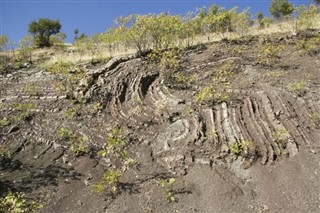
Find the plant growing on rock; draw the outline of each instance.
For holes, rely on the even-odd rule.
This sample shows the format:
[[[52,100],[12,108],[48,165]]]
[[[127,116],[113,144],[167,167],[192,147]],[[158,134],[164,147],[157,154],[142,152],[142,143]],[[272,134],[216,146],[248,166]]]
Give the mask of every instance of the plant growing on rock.
[[[118,192],[119,188],[119,180],[125,171],[137,163],[135,160],[129,157],[128,153],[126,150],[127,140],[124,134],[123,129],[119,127],[116,127],[111,130],[103,147],[97,154],[102,157],[111,157],[112,168],[107,170],[104,174],[100,182],[99,182],[93,186],[93,191],[99,193],[103,192],[107,189],[110,189],[112,193]]]
[[[320,53],[320,36],[316,36],[311,38],[305,39],[300,39],[297,43],[298,48],[303,50],[303,51],[311,56],[314,56]]]
[[[35,108],[34,104],[30,103],[18,103],[13,106],[14,109],[19,112],[18,115],[12,117],[12,120],[16,121],[27,120],[32,116],[32,112]]]
[[[75,67],[73,63],[66,61],[61,60],[53,64],[45,66],[46,69],[51,73],[55,75],[56,81],[53,85],[54,88],[59,92],[61,92],[70,97],[72,97],[75,90],[78,86],[78,84],[82,83],[87,85],[91,85],[93,81],[92,77],[85,78],[86,76],[86,72],[84,69]],[[84,78],[83,82],[80,81]]]
[[[87,135],[74,132],[68,128],[64,127],[61,127],[56,130],[56,134],[57,136],[60,140],[64,140],[68,142],[70,146],[70,150],[77,156],[83,155],[89,151],[88,145],[88,141],[89,139]]]
[[[231,144],[229,148],[230,148],[230,151],[232,154],[246,156],[250,155],[254,155],[255,150],[254,149],[254,145],[251,141],[247,140],[239,140],[241,141],[237,141]]]
[[[287,86],[288,90],[293,92],[299,96],[303,96],[306,92],[307,91],[306,82],[303,80],[299,80],[301,81],[296,81],[288,84]]]
[[[97,193],[101,193],[105,191],[107,187],[110,187],[111,192],[115,193],[116,192],[119,190],[118,186],[120,182],[119,181],[119,180],[123,173],[122,171],[115,169],[111,169],[109,170],[108,170],[104,173],[102,178],[101,181],[93,185],[93,191]]]
[[[310,113],[309,116],[312,122],[315,126],[320,126],[320,113],[314,112],[312,113]]]
[[[10,121],[6,118],[2,118],[4,119],[0,119],[0,125],[1,127],[10,125]]]
[[[39,96],[41,93],[41,89],[35,84],[28,83],[24,84],[24,85],[22,89],[23,92],[28,94],[31,95]]]
[[[210,104],[214,103],[216,104],[229,101],[231,97],[231,94],[225,91],[229,88],[229,85],[231,80],[234,76],[234,66],[233,62],[229,62],[220,67],[220,68],[216,73],[213,79],[212,84],[201,89],[197,95],[195,97],[195,101],[198,103],[203,103]]]
[[[289,134],[289,133],[286,129],[282,128],[278,128],[272,133],[272,137],[277,144],[280,150],[280,153],[277,153],[278,156],[287,154],[286,148],[287,144],[288,141],[287,141]]]
[[[34,201],[28,201],[24,193],[15,193],[9,192],[6,196],[6,197],[0,199],[0,212],[8,212],[17,213],[32,212],[36,212],[42,208],[43,208],[43,205]]]
[[[4,147],[0,147],[0,157],[6,159],[11,159],[12,157],[12,156],[9,149],[3,148]]]
[[[284,47],[280,45],[275,46],[269,43],[265,43],[262,47],[261,51],[260,62],[261,63],[268,66],[272,66],[279,61],[277,60],[281,58],[281,53],[284,49]]]
[[[75,118],[80,115],[81,105],[79,104],[74,104],[65,111],[64,114],[67,118],[71,119]]]
[[[165,191],[165,199],[169,202],[175,202],[176,200],[172,187],[172,186],[175,182],[176,181],[175,178],[170,178],[168,179],[161,179],[158,181],[158,185],[162,187]]]

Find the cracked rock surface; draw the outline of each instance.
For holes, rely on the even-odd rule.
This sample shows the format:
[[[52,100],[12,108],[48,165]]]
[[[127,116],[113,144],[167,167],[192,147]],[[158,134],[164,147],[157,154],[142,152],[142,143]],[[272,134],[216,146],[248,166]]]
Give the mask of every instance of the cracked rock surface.
[[[180,56],[183,76],[196,76],[191,86],[182,89],[166,83],[159,64],[147,61],[147,56],[130,55],[111,59],[108,63],[95,66],[81,66],[87,73],[79,82],[71,96],[55,89],[56,76],[34,65],[0,77],[0,119],[4,122],[0,127],[0,196],[4,196],[8,190],[24,192],[31,198],[39,200],[45,204],[42,212],[232,212],[320,212],[320,71],[320,54],[309,55],[293,44],[303,35],[293,36],[278,34],[267,38],[255,37],[228,43],[219,42],[181,51]],[[139,163],[135,168],[127,170],[120,179],[121,192],[113,196],[107,194],[97,195],[92,192],[92,185],[100,180],[104,171],[113,166],[110,159],[97,157],[96,153],[104,144],[110,132],[116,125],[123,127],[128,143],[128,154]],[[225,64],[232,64],[233,76],[226,87],[218,91],[231,94],[229,100],[206,103],[197,103],[194,98],[202,88],[212,85],[219,72]],[[69,129],[79,135],[86,136],[90,150],[87,154],[76,156],[70,150],[70,143],[58,137],[56,132],[62,128]],[[276,46],[282,44],[285,48],[271,64],[263,57],[263,39]],[[164,188],[159,187],[158,179],[174,177],[176,181],[171,187],[177,202],[170,203],[166,201]],[[305,83],[301,91],[294,90],[289,86],[301,81]],[[237,143],[239,154],[234,150]],[[311,36],[320,36],[315,31]],[[99,109],[94,108],[99,102]]]

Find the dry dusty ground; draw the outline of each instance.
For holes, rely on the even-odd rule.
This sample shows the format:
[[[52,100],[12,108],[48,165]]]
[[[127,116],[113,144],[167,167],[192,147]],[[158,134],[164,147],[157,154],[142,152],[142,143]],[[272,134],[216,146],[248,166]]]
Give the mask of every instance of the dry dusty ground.
[[[182,212],[320,212],[320,32],[309,32],[295,36],[283,34],[247,38],[204,45],[181,51],[175,59],[180,61],[179,77],[167,80],[162,66],[143,57],[126,56],[113,59],[107,63],[98,65],[82,64],[76,66],[87,72],[85,79],[90,79],[90,85],[83,79],[71,96],[55,89],[58,82],[64,82],[63,77],[54,75],[36,65],[0,76],[1,113],[0,144],[2,152],[0,156],[0,196],[5,196],[8,191],[25,192],[28,198],[39,200],[45,205],[41,212],[49,213],[64,212]],[[117,191],[113,192],[108,186],[102,194],[93,193],[92,185],[99,182],[104,172],[118,167],[119,162],[111,156],[99,157],[96,152],[105,144],[110,131],[119,125],[124,131],[126,143],[125,149],[136,164],[125,171],[117,184]],[[87,136],[83,143],[89,149],[85,155],[76,156],[69,148],[79,141],[61,137],[57,133],[62,127],[79,136]],[[168,188],[176,202],[167,202],[165,189],[159,185],[159,179],[175,178],[175,182]],[[203,95],[202,101],[195,102],[201,90]],[[71,97],[81,100],[80,104]]]

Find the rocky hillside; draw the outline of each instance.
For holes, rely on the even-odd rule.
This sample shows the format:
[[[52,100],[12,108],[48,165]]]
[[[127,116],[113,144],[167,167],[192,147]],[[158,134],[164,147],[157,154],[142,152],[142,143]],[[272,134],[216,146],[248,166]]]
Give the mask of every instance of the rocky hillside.
[[[63,62],[44,67],[36,63],[13,72],[3,73],[0,77],[1,112],[0,117],[0,196],[4,198],[9,191],[26,194],[25,198],[27,202],[35,201],[42,204],[41,212],[219,212],[320,212],[320,158],[319,154],[320,148],[320,32],[305,32],[297,35],[277,34],[222,41],[181,50],[173,49],[159,52],[149,51],[141,55],[129,55],[114,58],[107,62],[94,65],[90,63],[74,64]]]

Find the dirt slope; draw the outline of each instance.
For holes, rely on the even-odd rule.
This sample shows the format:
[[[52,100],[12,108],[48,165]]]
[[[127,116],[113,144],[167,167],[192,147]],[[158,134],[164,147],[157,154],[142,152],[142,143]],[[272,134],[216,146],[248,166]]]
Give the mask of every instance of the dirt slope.
[[[115,58],[107,63],[94,66],[80,63],[76,68],[85,70],[86,74],[71,95],[57,90],[57,82],[65,80],[35,65],[9,74],[3,74],[0,79],[1,111],[0,141],[1,149],[0,196],[5,196],[8,190],[27,193],[28,198],[36,199],[45,204],[43,212],[238,212],[320,212],[320,206],[320,58],[320,32],[309,32],[294,36],[281,34],[248,38],[203,45],[179,52],[175,57],[179,64],[180,78],[167,79],[162,63],[149,61],[148,56],[139,57],[134,55]],[[122,174],[115,193],[108,188],[100,195],[92,192],[92,186],[101,180],[104,172],[117,167],[117,162],[110,156],[100,157],[96,154],[104,145],[109,134],[116,125],[123,129],[127,143],[125,148],[129,156],[137,163]],[[56,133],[63,128],[70,130],[75,138],[86,136],[85,142],[89,150],[85,155],[77,156],[69,149],[72,145],[69,140]],[[168,187],[176,202],[167,202],[165,189],[158,184],[160,179],[168,180],[173,177],[176,181]]]

